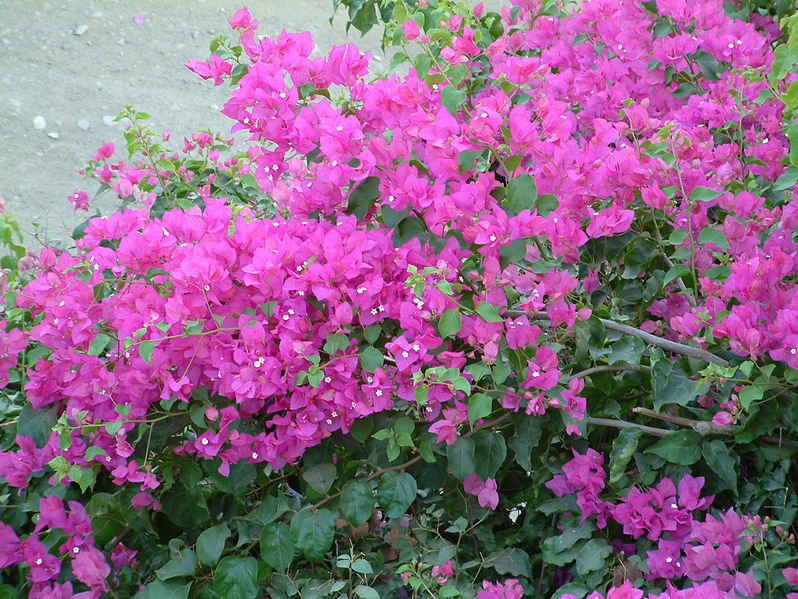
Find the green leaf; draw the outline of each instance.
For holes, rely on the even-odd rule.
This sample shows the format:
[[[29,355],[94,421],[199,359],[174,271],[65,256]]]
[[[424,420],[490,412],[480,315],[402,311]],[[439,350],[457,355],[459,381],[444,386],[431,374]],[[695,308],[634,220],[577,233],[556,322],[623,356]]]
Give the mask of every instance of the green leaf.
[[[227,556],[221,560],[214,573],[213,580],[213,589],[227,599],[255,599],[258,593],[258,570],[257,561],[252,557]]]
[[[708,188],[700,186],[696,186],[690,193],[690,200],[693,202],[700,202],[709,201],[713,200],[721,194],[721,192]]]
[[[604,539],[589,539],[581,548],[579,556],[575,563],[575,571],[580,576],[584,576],[591,572],[602,570],[606,571],[605,561],[612,551],[612,546]]]
[[[686,466],[695,463],[700,459],[702,454],[701,445],[701,435],[691,430],[682,429],[670,433],[664,436],[656,443],[645,451],[645,453],[651,453],[660,457],[669,462]]]
[[[327,493],[335,479],[336,475],[336,467],[331,463],[323,463],[305,469],[302,474],[303,480],[319,494],[324,495]]]
[[[380,506],[385,510],[385,515],[389,518],[397,518],[405,514],[407,510],[415,499],[417,492],[417,484],[415,478],[407,472],[398,472],[394,470],[386,472],[380,477],[377,490],[377,496]]]
[[[295,551],[290,532],[289,526],[285,522],[278,521],[265,525],[261,531],[260,542],[260,554],[262,559],[275,570],[279,572],[286,572],[293,560]]]
[[[757,385],[749,385],[742,388],[738,394],[738,398],[742,406],[747,410],[748,410],[753,402],[761,400],[763,396],[763,388]]]
[[[482,481],[494,477],[504,462],[507,454],[507,449],[504,437],[501,433],[485,431],[481,431],[473,435],[475,446],[475,456],[479,456],[476,465],[475,471]]]
[[[324,555],[332,546],[334,538],[334,520],[332,514],[327,510],[323,508],[315,510],[306,509],[297,513],[291,521],[290,528],[291,538],[296,548],[300,550],[309,561],[320,561]]]
[[[466,99],[466,91],[457,89],[454,85],[449,85],[442,90],[441,95],[441,101],[443,105],[453,116],[457,117],[460,108],[464,103]]]
[[[498,308],[492,304],[491,304],[486,301],[481,301],[475,310],[486,322],[493,323],[503,322],[503,318],[498,313]]]
[[[588,523],[584,525],[572,526],[567,528],[559,535],[554,537],[550,537],[544,540],[541,546],[543,560],[549,564],[557,566],[563,566],[573,561],[578,552],[569,551],[578,541],[589,538],[592,534],[594,527]]]
[[[548,194],[543,194],[538,197],[536,203],[536,208],[539,215],[547,216],[559,206],[559,202],[555,195],[546,193]]]
[[[384,356],[380,351],[371,346],[367,346],[360,349],[359,356],[363,369],[373,374],[377,368],[382,366],[384,362]]]
[[[459,173],[465,173],[475,168],[475,161],[482,155],[482,150],[464,150],[459,153],[458,157]]]
[[[214,566],[219,560],[224,549],[225,544],[230,535],[230,531],[226,524],[223,523],[205,530],[200,534],[197,540],[197,556],[200,562],[209,566]]]
[[[469,422],[473,428],[473,426],[477,419],[485,418],[491,414],[492,410],[492,399],[487,395],[483,393],[476,393],[468,401],[468,410]]]
[[[531,211],[534,207],[538,196],[537,188],[535,179],[530,175],[526,173],[522,173],[507,183],[506,191],[508,206],[517,213],[527,209]]]
[[[141,358],[146,362],[147,362],[152,355],[154,351],[155,346],[155,342],[150,340],[142,340],[139,344],[138,351]]]
[[[58,420],[58,410],[57,406],[43,407],[35,410],[29,403],[25,403],[17,420],[17,434],[21,436],[32,436],[37,445],[41,447],[45,445],[51,436],[53,428]]]
[[[736,460],[734,455],[729,448],[723,441],[718,439],[705,442],[703,446],[703,455],[706,463],[712,472],[716,474],[735,495],[738,493],[737,488],[738,475],[736,469]]]
[[[423,220],[416,216],[409,216],[402,219],[398,224],[392,236],[392,241],[396,247],[400,247],[415,238],[419,238],[422,245],[427,241],[428,235],[427,228]]]
[[[441,316],[438,325],[438,330],[443,338],[449,337],[457,334],[461,330],[462,324],[462,317],[460,311],[457,309],[446,309]]]
[[[610,365],[618,363],[636,364],[640,364],[640,359],[645,351],[646,347],[644,342],[637,337],[629,336],[624,336],[611,346],[612,352],[606,357]]]
[[[179,557],[175,557],[170,560],[162,567],[155,572],[157,577],[163,581],[183,576],[192,576],[196,573],[197,558],[195,553],[190,550],[186,549],[181,551]]]
[[[472,438],[464,437],[459,437],[454,444],[447,446],[447,456],[449,468],[458,480],[464,481],[467,476],[474,472],[476,468],[475,459],[475,444]]]
[[[370,563],[366,560],[362,558],[358,558],[352,563],[351,568],[354,571],[361,574],[373,574],[373,569]]]
[[[165,581],[159,580],[155,580],[148,584],[144,592],[136,595],[137,599],[187,599],[191,588],[192,582],[184,583],[174,580]]]
[[[526,416],[516,423],[516,432],[510,439],[508,445],[516,453],[516,461],[524,470],[528,472],[532,470],[531,459],[532,452],[537,446],[541,437],[540,420],[536,417],[530,416]]]
[[[359,585],[356,590],[356,595],[362,599],[380,599],[379,593],[373,588],[369,586],[365,585]]]
[[[705,227],[700,233],[698,237],[698,243],[704,244],[705,243],[712,243],[721,248],[725,251],[729,249],[729,243],[724,233],[720,229],[709,227]]]
[[[489,555],[484,560],[484,566],[493,568],[499,575],[510,574],[511,576],[531,578],[532,577],[530,556],[523,549],[514,548],[505,548]]]
[[[684,264],[676,264],[670,268],[665,275],[663,280],[662,287],[665,287],[672,282],[678,278],[690,272],[690,268]]]
[[[88,350],[88,355],[97,356],[104,351],[108,344],[111,340],[111,337],[103,333],[98,333],[94,339],[91,343]]]
[[[673,403],[684,406],[693,401],[697,394],[697,384],[689,379],[687,375],[681,368],[666,360],[658,360],[651,371],[652,383],[652,394],[655,411],[660,411],[661,407],[666,404]]]
[[[362,221],[366,216],[375,203],[380,194],[379,185],[380,179],[375,176],[369,176],[361,182],[349,193],[346,213],[355,215],[358,221]]]
[[[621,430],[618,436],[613,442],[610,457],[610,468],[609,477],[610,483],[617,483],[622,477],[629,462],[637,449],[639,440],[642,434],[642,430],[637,428],[628,428]]]
[[[342,514],[351,525],[356,527],[368,521],[373,514],[375,503],[373,492],[370,483],[364,481],[350,480],[342,487],[340,505]]]

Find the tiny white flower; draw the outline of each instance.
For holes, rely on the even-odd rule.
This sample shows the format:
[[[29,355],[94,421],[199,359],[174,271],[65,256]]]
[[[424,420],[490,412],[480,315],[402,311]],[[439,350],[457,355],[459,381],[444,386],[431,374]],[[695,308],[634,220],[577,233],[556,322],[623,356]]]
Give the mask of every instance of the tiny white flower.
[[[167,231],[165,227],[162,227],[162,231],[165,236],[169,236],[170,234],[168,230]]]
[[[666,557],[666,563],[670,563],[674,560],[673,559],[672,557]]]
[[[280,98],[285,98],[286,96],[285,92],[280,92],[279,95]]]
[[[327,376],[328,377],[324,377],[326,378],[324,379],[326,383],[330,383],[331,381],[331,377]]]
[[[328,419],[326,419],[326,424],[330,425],[332,424],[332,420]]]
[[[204,287],[204,289],[206,292],[210,290],[210,286],[206,284]]]
[[[288,321],[290,317],[287,314],[282,316],[283,321]]]
[[[674,509],[678,509],[678,507],[676,503],[671,503],[670,507]]]
[[[201,441],[201,443],[203,446],[207,445],[209,441],[208,440],[207,438],[203,438]]]
[[[44,561],[40,558],[37,558],[35,562],[36,565],[41,565],[43,562]]]
[[[341,131],[343,131],[343,127],[342,125],[338,125],[336,128],[336,130],[340,132]]]
[[[338,416],[337,411],[333,411],[331,414],[332,417],[336,417]]]
[[[408,358],[409,356],[409,355],[407,351],[403,351],[401,355],[403,356],[401,357]]]
[[[496,240],[496,236],[492,234],[493,235],[490,235],[489,239],[491,242],[495,242]]]
[[[796,348],[791,348],[790,350],[790,354],[793,355],[797,354],[796,353]]]
[[[72,551],[74,554],[78,554],[80,551],[79,546],[78,548],[77,546],[73,548]]]
[[[54,318],[53,321],[53,322],[56,326],[59,322],[59,319],[58,318]]]
[[[540,373],[538,372],[533,372],[532,375],[533,378],[538,378],[540,375]]]
[[[378,307],[379,312],[383,312],[385,310],[384,306],[380,305]]]
[[[294,315],[295,311],[291,308],[288,309],[288,314],[293,315]]]
[[[418,344],[414,344],[412,347],[413,351],[417,351],[416,352],[420,351],[420,346]]]
[[[377,315],[378,312],[377,309],[373,308],[371,310],[371,314],[373,315]]]
[[[381,389],[377,389],[375,393],[376,396],[381,397],[383,395],[383,391]]]
[[[253,460],[257,460],[259,456],[257,452],[253,452],[251,455],[251,457]]]
[[[63,300],[61,301],[60,301],[58,305],[60,306],[64,306],[65,305],[65,301]]]

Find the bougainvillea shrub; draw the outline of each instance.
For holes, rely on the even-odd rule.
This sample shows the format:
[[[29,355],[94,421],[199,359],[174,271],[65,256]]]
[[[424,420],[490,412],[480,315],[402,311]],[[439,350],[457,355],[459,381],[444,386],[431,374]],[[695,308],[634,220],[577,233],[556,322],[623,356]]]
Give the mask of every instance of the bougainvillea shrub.
[[[245,7],[229,20],[235,34],[214,39],[208,61],[190,61],[190,70],[232,90],[223,112],[249,140],[233,154],[226,136],[202,131],[170,151],[170,133],[150,130],[146,114],[126,107],[128,159],[105,144],[85,169],[124,205],[76,229],[74,250],[15,251],[3,282],[2,399],[0,597],[254,598],[259,597],[683,598],[796,597],[796,530],[798,307],[796,251],[798,148],[795,19],[779,22],[743,6],[717,2],[592,0],[566,10],[549,1],[518,0],[498,13],[432,0],[383,4],[386,42],[401,48],[394,62],[412,62],[408,76],[370,72],[370,56],[350,43],[316,55],[310,33],[259,37],[257,21]],[[70,197],[77,211],[90,208],[90,195],[77,189]]]

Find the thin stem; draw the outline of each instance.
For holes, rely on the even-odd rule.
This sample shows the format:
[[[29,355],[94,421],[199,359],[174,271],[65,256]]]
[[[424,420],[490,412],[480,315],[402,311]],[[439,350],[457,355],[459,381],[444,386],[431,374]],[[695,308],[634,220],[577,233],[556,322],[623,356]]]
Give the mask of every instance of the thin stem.
[[[567,382],[572,379],[581,378],[597,373],[603,372],[624,371],[649,372],[651,367],[643,365],[624,363],[626,364],[602,365],[589,368],[576,373],[564,379],[563,382]]]

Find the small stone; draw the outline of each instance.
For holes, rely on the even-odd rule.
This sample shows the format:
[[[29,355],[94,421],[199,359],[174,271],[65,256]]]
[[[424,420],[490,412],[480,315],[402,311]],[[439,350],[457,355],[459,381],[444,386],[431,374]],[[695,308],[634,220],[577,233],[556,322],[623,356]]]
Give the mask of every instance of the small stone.
[[[103,13],[101,11],[97,10],[92,15],[93,18],[99,19],[103,17]]]
[[[42,130],[45,129],[46,125],[46,121],[44,117],[40,115],[37,115],[33,120],[33,124],[34,128],[38,130]]]
[[[75,27],[73,31],[73,35],[77,36],[81,36],[85,34],[86,33],[88,29],[88,25],[84,24],[80,24]]]
[[[199,37],[200,33],[199,31],[195,30],[192,34],[193,39],[197,39]]]
[[[15,107],[19,107],[21,106],[21,102],[18,100],[14,98],[9,98],[9,103]]]
[[[60,138],[60,134],[56,132],[52,131],[47,133],[48,137],[52,138],[53,139],[58,139]]]
[[[77,121],[77,127],[83,131],[87,131],[89,130],[91,125],[89,121],[85,119],[81,119]]]
[[[115,117],[110,115],[104,115],[102,118],[103,123],[107,126],[113,126],[115,123]]]

